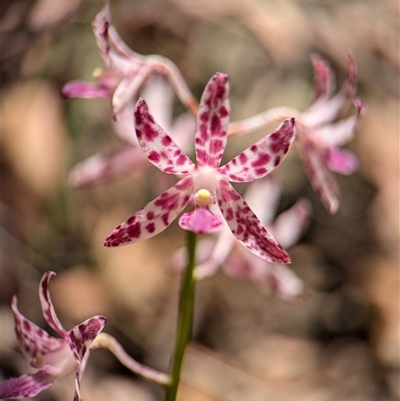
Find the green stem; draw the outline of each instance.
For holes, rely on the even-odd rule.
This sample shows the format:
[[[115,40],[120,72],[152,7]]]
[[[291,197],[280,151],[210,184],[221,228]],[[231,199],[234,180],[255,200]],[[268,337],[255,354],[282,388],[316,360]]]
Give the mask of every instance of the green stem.
[[[188,230],[187,243],[188,262],[184,274],[180,294],[176,341],[170,376],[170,383],[166,386],[165,401],[175,401],[180,380],[181,370],[184,355],[186,347],[190,339],[192,326],[194,306],[195,284],[195,280],[193,276],[193,272],[195,264],[196,240],[196,234]]]

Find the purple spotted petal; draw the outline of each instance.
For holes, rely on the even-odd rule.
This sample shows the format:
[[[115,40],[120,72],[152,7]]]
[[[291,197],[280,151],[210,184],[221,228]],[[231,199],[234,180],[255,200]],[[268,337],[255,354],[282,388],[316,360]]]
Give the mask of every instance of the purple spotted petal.
[[[75,380],[75,392],[74,396],[73,401],[82,401],[81,390],[81,383],[83,374],[86,367],[87,361],[89,357],[90,353],[89,349],[83,357],[81,362],[78,366],[76,373]]]
[[[35,374],[31,375],[24,375],[17,378],[12,378],[3,382],[0,386],[0,399],[18,399],[23,398],[34,397],[42,391],[50,387],[53,383],[54,378],[53,378],[44,372],[40,371]]]
[[[99,86],[95,84],[82,81],[71,81],[62,88],[61,92],[64,97],[71,98],[84,98],[88,99],[101,98],[108,98],[112,96],[112,92],[108,89]]]
[[[294,138],[294,118],[283,121],[276,131],[260,140],[234,158],[229,162],[217,170],[222,174],[225,179],[235,182],[249,182],[265,176],[277,167],[281,162],[287,153]]]
[[[67,337],[67,341],[74,356],[77,361],[81,362],[89,348],[92,343],[105,326],[107,319],[102,316],[95,316],[76,326],[68,332]]]
[[[228,125],[229,121],[229,107],[228,98],[229,88],[228,75],[221,73],[216,73],[209,81],[204,91],[200,102],[197,120],[197,126],[195,142],[196,154],[196,158],[198,166],[203,166],[218,167],[226,146]]]
[[[43,315],[49,326],[53,328],[61,337],[65,339],[67,335],[66,331],[61,324],[55,312],[51,299],[48,287],[51,278],[57,274],[54,272],[50,271],[43,274],[39,287],[39,293]]]
[[[193,189],[193,180],[192,176],[187,176],[136,213],[126,221],[113,230],[103,243],[104,246],[111,247],[123,245],[149,238],[161,232],[166,229],[185,207],[189,203],[190,195]]]
[[[321,150],[317,148],[315,144],[307,139],[296,141],[299,149],[299,153],[302,160],[305,171],[309,181],[313,189],[317,194],[328,211],[332,214],[336,213],[340,204],[340,197],[338,188],[336,183],[328,169],[325,156]]]
[[[69,175],[69,183],[74,187],[90,187],[113,179],[128,173],[141,173],[144,167],[147,163],[147,160],[140,149],[134,146],[127,146],[111,154],[105,155],[97,154],[77,164],[71,171]]]
[[[315,102],[307,111],[302,114],[302,121],[308,125],[313,126],[326,123],[335,119],[350,99],[354,96],[356,77],[356,68],[354,60],[351,55],[348,55],[348,71],[347,76],[339,92],[335,96],[324,102]]]
[[[277,242],[268,232],[248,206],[244,200],[237,192],[228,181],[221,180],[219,188],[220,190],[217,194],[219,207],[224,217],[232,232],[236,237],[245,247],[258,256],[268,261],[275,263],[289,263],[290,259],[288,255]]]
[[[220,216],[216,215],[212,213],[208,210],[204,208],[197,208],[193,211],[188,213],[183,214],[179,220],[179,224],[182,229],[188,230],[198,234],[205,234],[214,232],[220,229],[223,225],[223,221]]]
[[[148,66],[144,65],[144,66],[140,68],[134,76],[130,76],[123,78],[117,87],[113,95],[112,100],[113,111],[114,119],[117,120],[117,117],[122,110],[128,103],[131,99],[136,99],[140,88],[147,77],[151,70]]]
[[[19,311],[17,307],[17,298],[14,296],[12,300],[11,306],[14,316],[16,337],[23,352],[29,359],[33,359],[38,356],[42,356],[48,353],[56,350],[62,347],[64,340],[52,337],[46,332],[35,324],[24,317]]]
[[[299,240],[300,236],[304,231],[309,221],[311,210],[311,203],[306,199],[301,199],[296,202],[296,204],[286,211],[280,214],[275,220],[273,224],[269,227],[271,232],[274,236],[284,248],[288,248],[294,245]]]
[[[352,152],[342,149],[343,150],[337,149],[329,149],[327,156],[327,165],[330,170],[340,174],[347,175],[351,174],[358,169],[358,161]]]
[[[355,99],[354,104],[357,109],[356,114],[346,119],[321,127],[315,128],[313,131],[313,139],[325,147],[336,147],[344,145],[352,139],[356,128],[360,118],[364,111],[364,106],[363,102],[359,99]]]
[[[313,65],[314,71],[314,79],[315,97],[317,101],[325,100],[331,96],[334,78],[331,70],[327,62],[318,55],[315,54],[311,56],[311,61]]]
[[[134,115],[136,132],[139,144],[149,161],[162,171],[171,174],[187,174],[193,171],[195,166],[188,156],[180,149],[172,139],[154,120],[152,116],[149,112],[147,104],[143,99],[139,99],[136,106]]]

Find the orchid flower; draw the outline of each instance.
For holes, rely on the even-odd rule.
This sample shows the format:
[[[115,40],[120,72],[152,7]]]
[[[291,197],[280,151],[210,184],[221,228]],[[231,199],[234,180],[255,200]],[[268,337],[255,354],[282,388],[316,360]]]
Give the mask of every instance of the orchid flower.
[[[146,102],[141,98],[137,103],[134,115],[136,133],[139,144],[149,161],[165,173],[183,176],[181,180],[112,231],[104,243],[105,247],[118,246],[149,238],[163,231],[181,212],[190,203],[194,205],[194,210],[181,216],[178,222],[181,228],[200,234],[216,231],[222,227],[223,221],[219,215],[212,212],[218,206],[230,229],[237,239],[247,248],[260,257],[271,262],[288,263],[290,259],[287,254],[261,223],[244,200],[229,182],[250,182],[268,174],[280,164],[288,151],[294,137],[294,119],[288,119],[282,122],[275,132],[261,139],[223,166],[219,167],[226,144],[229,114],[228,93],[229,87],[227,74],[217,73],[209,81],[204,91],[200,102],[195,137],[195,150],[197,165],[180,149],[172,139],[154,120],[148,109]]]
[[[133,103],[131,102],[121,111],[119,120],[114,123],[114,131],[118,137],[129,144],[109,154],[97,154],[77,164],[71,171],[69,175],[69,183],[74,187],[91,187],[111,180],[126,174],[141,174],[145,168],[150,164],[138,145],[137,139],[134,133],[133,118]],[[158,74],[153,74],[146,82],[143,87],[141,93],[142,97],[147,101],[157,120],[164,129],[170,131],[171,135],[180,146],[184,149],[188,149],[191,139],[187,132],[194,130],[195,124],[195,117],[190,113],[185,113],[172,120],[173,102],[173,93],[170,86],[164,77]]]
[[[144,84],[148,77],[155,73],[161,74],[168,79],[182,103],[195,114],[197,110],[197,102],[191,93],[177,66],[167,58],[156,55],[143,56],[131,50],[120,37],[112,24],[109,1],[106,1],[105,7],[98,13],[92,24],[94,33],[100,53],[106,65],[107,70],[96,69],[93,74],[97,84],[80,81],[73,81],[66,84],[62,89],[62,93],[65,97],[94,98],[112,98],[112,108],[115,121],[121,112],[130,101],[136,98],[140,88]]]
[[[50,278],[56,274],[53,272],[46,272],[43,276],[39,286],[39,294],[44,318],[51,328],[59,334],[61,338],[51,336],[35,324],[24,317],[17,308],[17,299],[14,295],[12,302],[12,309],[15,321],[15,331],[20,347],[27,358],[31,360],[31,366],[39,371],[34,374],[28,374],[7,380],[0,385],[0,398],[14,399],[19,398],[32,397],[51,386],[56,379],[67,374],[75,369],[76,373],[74,401],[81,401],[80,383],[89,354],[89,348],[103,328],[106,322],[106,318],[102,316],[95,316],[67,331],[62,326],[55,312],[48,289]]]
[[[293,115],[296,119],[296,141],[306,174],[312,187],[330,213],[336,213],[340,204],[340,195],[336,182],[329,170],[342,174],[350,174],[357,169],[357,161],[354,155],[348,151],[339,148],[352,139],[359,119],[364,109],[364,105],[360,99],[356,98],[354,102],[356,113],[346,119],[334,121],[345,108],[349,100],[353,99],[355,90],[356,68],[352,57],[348,55],[348,72],[347,77],[338,93],[332,97],[332,90],[334,78],[329,65],[319,56],[315,55],[311,57],[314,70],[316,99],[308,109],[302,112],[284,107],[274,108],[245,120],[232,123],[229,128],[229,135],[242,134],[257,129],[273,120],[277,120]]]
[[[284,265],[267,262],[246,249],[241,247],[227,225],[212,237],[206,237],[198,242],[198,264],[195,269],[195,275],[197,279],[203,279],[216,273],[220,267],[228,276],[250,278],[260,288],[276,295],[283,299],[288,300],[298,297],[302,293],[304,286],[302,281],[288,267]],[[245,200],[260,220],[283,247],[286,249],[294,245],[298,240],[308,222],[311,209],[310,203],[305,199],[298,200],[294,206],[282,213],[274,219],[280,194],[280,190],[275,181],[267,177],[250,184],[246,191]],[[171,260],[171,267],[176,271],[182,271],[184,267],[185,256],[184,247],[176,251]]]

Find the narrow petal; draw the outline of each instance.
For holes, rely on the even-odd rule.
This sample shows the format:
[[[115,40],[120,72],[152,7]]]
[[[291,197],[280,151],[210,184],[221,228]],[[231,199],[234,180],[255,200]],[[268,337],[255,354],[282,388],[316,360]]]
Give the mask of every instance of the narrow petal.
[[[112,99],[113,115],[116,121],[119,115],[119,114],[123,108],[127,105],[129,101],[136,99],[140,88],[150,72],[149,67],[144,66],[133,76],[128,76],[122,79],[122,80],[117,87],[113,95]]]
[[[321,149],[317,149],[314,143],[305,139],[297,141],[300,156],[302,160],[304,169],[311,186],[319,197],[326,208],[331,214],[337,213],[340,203],[340,197],[337,185],[326,164],[326,158],[323,151]]]
[[[278,216],[275,220],[273,224],[269,227],[271,232],[274,236],[284,248],[289,248],[297,242],[308,224],[312,208],[310,202],[306,199],[300,199],[289,209]]]
[[[228,181],[220,180],[220,190],[217,194],[218,198],[218,203],[222,213],[226,220],[228,225],[235,236],[245,247],[258,256],[270,262],[277,263],[289,263],[290,259],[288,255],[277,242],[268,232],[248,206],[244,200],[237,192]]]
[[[182,229],[188,230],[198,234],[202,235],[214,232],[220,229],[223,225],[223,221],[220,216],[216,215],[212,213],[208,210],[204,208],[197,208],[193,211],[188,213],[183,214],[179,220],[179,224]]]
[[[228,98],[229,88],[228,75],[221,73],[216,73],[209,81],[204,91],[200,102],[197,120],[197,126],[195,142],[197,164],[200,166],[218,167],[225,149],[227,140],[227,133],[229,121],[229,105]]]
[[[210,254],[206,260],[202,263],[196,266],[194,272],[194,276],[198,279],[203,279],[212,275],[215,274],[220,266],[225,266],[227,265],[226,261],[234,246],[236,242],[236,239],[232,233],[227,225],[224,225],[224,228],[220,231]]]
[[[48,287],[51,278],[57,274],[54,272],[50,271],[43,274],[39,287],[39,293],[43,315],[49,326],[53,328],[59,335],[65,339],[67,335],[66,331],[61,324],[55,312],[51,299]]]
[[[245,194],[245,200],[249,206],[263,224],[267,225],[271,223],[275,217],[278,206],[279,199],[281,191],[276,181],[268,177],[263,178],[255,181],[250,184]]]
[[[315,128],[313,131],[313,139],[325,147],[335,147],[342,146],[349,142],[353,137],[358,123],[360,118],[363,113],[365,108],[363,102],[359,99],[354,100],[354,104],[357,110],[355,114],[348,118],[322,127]]]
[[[351,174],[358,169],[358,161],[352,152],[344,149],[340,150],[341,149],[329,149],[327,156],[327,165],[330,170],[340,174],[347,175]]]
[[[269,135],[261,139],[253,145],[238,155],[225,165],[218,169],[225,179],[235,182],[249,182],[265,176],[277,167],[282,161],[286,155],[294,138],[294,131],[295,123],[293,118],[283,121],[276,131]]]
[[[149,112],[147,104],[143,99],[139,99],[136,106],[134,114],[136,133],[140,147],[151,163],[152,163],[163,172],[171,174],[188,174],[194,170],[195,166],[188,156],[180,149],[172,139],[154,120],[152,116]]]
[[[34,323],[24,317],[19,311],[17,307],[17,299],[14,295],[11,306],[14,316],[16,337],[23,352],[29,359],[33,359],[39,356],[39,357],[61,348],[64,343],[64,340],[53,337]]]
[[[84,355],[80,364],[78,364],[78,367],[76,371],[75,382],[75,391],[73,401],[82,401],[81,390],[81,383],[83,374],[86,367],[87,363],[90,353],[89,349]]]
[[[84,98],[88,99],[101,98],[108,98],[112,96],[112,92],[106,88],[100,87],[96,84],[82,81],[72,81],[63,86],[61,93],[63,97],[70,98]]]
[[[15,399],[26,398],[35,396],[44,390],[52,386],[53,382],[53,378],[45,373],[40,371],[35,374],[31,375],[24,375],[17,378],[12,378],[3,382],[0,386],[0,399]]]
[[[77,164],[71,171],[69,175],[69,184],[76,188],[81,187],[91,187],[108,181],[128,173],[140,173],[148,162],[142,151],[138,147],[132,146],[127,146],[108,155],[95,155]]]
[[[102,316],[95,316],[76,326],[68,332],[67,341],[74,356],[78,362],[81,362],[86,353],[98,334],[102,331],[106,323],[107,319]]]
[[[330,67],[326,61],[317,54],[313,54],[311,57],[311,61],[313,65],[314,73],[314,79],[315,97],[316,101],[324,101],[331,96],[334,78]]]
[[[356,77],[356,66],[354,60],[351,55],[348,55],[348,71],[347,76],[339,92],[330,99],[324,102],[316,102],[307,110],[302,114],[302,120],[307,124],[313,126],[326,123],[334,120],[347,104],[348,101],[354,97]]]
[[[111,247],[123,245],[135,242],[152,237],[166,229],[185,207],[189,203],[190,195],[193,190],[193,180],[192,176],[187,176],[147,205],[126,221],[113,230],[103,243],[104,246]]]

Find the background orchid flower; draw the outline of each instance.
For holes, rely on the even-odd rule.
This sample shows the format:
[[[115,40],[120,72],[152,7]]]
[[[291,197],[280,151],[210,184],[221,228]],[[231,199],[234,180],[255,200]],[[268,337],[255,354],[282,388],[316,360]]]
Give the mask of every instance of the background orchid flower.
[[[198,263],[195,269],[195,276],[199,279],[203,279],[216,273],[220,267],[228,276],[237,277],[246,277],[252,279],[257,286],[286,300],[292,299],[300,295],[304,288],[303,282],[287,266],[268,262],[260,258],[240,245],[226,224],[223,229],[209,237],[201,239],[198,244]],[[275,181],[267,177],[250,184],[245,194],[245,200],[260,220],[283,247],[286,249],[292,246],[297,242],[307,226],[311,210],[311,203],[305,199],[298,200],[294,206],[282,213],[274,219],[279,200],[280,190]],[[186,251],[182,248],[177,250],[171,259],[171,268],[176,271],[183,271],[185,264]]]
[[[56,379],[76,369],[75,390],[74,401],[82,400],[80,389],[80,382],[89,354],[89,347],[105,326],[106,318],[102,316],[95,316],[67,331],[62,326],[55,312],[50,296],[48,287],[50,279],[56,273],[47,271],[43,276],[39,286],[39,294],[44,318],[51,328],[57,332],[61,338],[51,336],[35,324],[24,317],[17,308],[17,299],[14,295],[12,302],[12,309],[15,321],[15,331],[20,347],[27,358],[31,360],[31,366],[38,369],[38,373],[25,375],[7,380],[0,385],[0,398],[14,399],[18,398],[33,397],[43,390],[51,386]]]
[[[103,244],[108,247],[122,245],[149,238],[163,231],[181,212],[191,202],[194,206],[194,211],[181,215],[179,222],[181,228],[201,234],[212,232],[222,227],[223,220],[219,215],[212,212],[218,206],[231,231],[243,245],[257,255],[271,262],[289,263],[289,256],[268,232],[251,210],[247,204],[229,182],[249,182],[267,175],[279,165],[288,151],[294,137],[294,119],[288,119],[282,122],[275,132],[261,139],[223,166],[219,167],[226,144],[229,114],[228,93],[229,88],[227,74],[217,73],[209,81],[204,91],[200,102],[195,137],[196,166],[172,139],[154,120],[148,109],[146,102],[142,99],[138,101],[135,111],[135,126],[139,144],[149,161],[165,173],[184,176],[180,181],[112,231]]]
[[[131,50],[120,37],[112,24],[109,1],[106,1],[104,8],[98,13],[92,24],[94,33],[100,53],[106,65],[107,70],[96,69],[93,74],[97,84],[80,81],[73,81],[66,84],[61,91],[65,97],[96,98],[112,98],[112,107],[114,119],[118,118],[120,113],[131,100],[136,98],[141,87],[150,75],[157,73],[164,76],[168,79],[182,103],[195,114],[197,110],[197,102],[191,93],[184,79],[176,65],[167,58],[156,55],[143,56]]]
[[[352,139],[360,117],[364,109],[364,105],[360,99],[354,99],[356,75],[356,67],[353,58],[348,54],[348,70],[347,77],[338,93],[333,96],[332,92],[334,76],[328,64],[320,56],[314,55],[312,59],[314,70],[314,75],[316,98],[309,108],[303,112],[285,107],[276,107],[242,121],[231,123],[229,129],[229,135],[243,134],[264,126],[273,120],[278,120],[290,116],[294,116],[296,120],[296,141],[306,174],[312,187],[330,213],[334,213],[338,210],[340,203],[340,197],[338,187],[329,170],[342,174],[351,174],[358,166],[355,156],[350,151],[339,149]],[[352,99],[357,113],[345,119],[336,121],[341,112],[345,110]]]
[[[71,171],[69,175],[69,182],[74,187],[90,187],[116,178],[126,174],[141,174],[149,164],[147,159],[138,145],[137,139],[134,130],[133,119],[134,105],[131,101],[121,112],[118,120],[113,123],[114,131],[127,145],[111,153],[97,154],[77,164]],[[169,131],[174,139],[183,149],[187,150],[192,140],[188,132],[194,132],[195,118],[191,113],[186,112],[174,119],[172,117],[174,96],[171,87],[164,77],[159,74],[153,74],[146,82],[142,88],[141,95],[147,102],[152,111],[155,118],[164,129]]]

